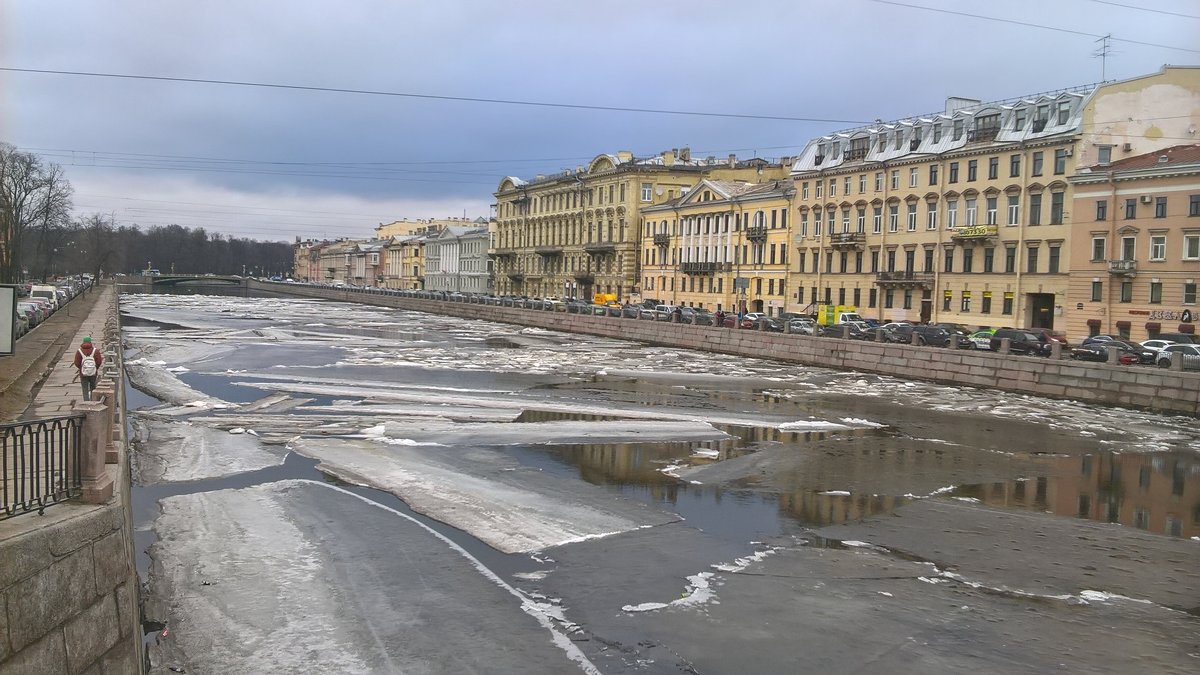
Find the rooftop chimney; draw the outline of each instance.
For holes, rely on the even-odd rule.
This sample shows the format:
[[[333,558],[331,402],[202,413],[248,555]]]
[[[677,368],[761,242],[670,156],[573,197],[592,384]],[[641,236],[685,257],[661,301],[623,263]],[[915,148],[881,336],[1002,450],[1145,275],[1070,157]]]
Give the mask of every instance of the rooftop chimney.
[[[680,150],[680,160],[684,162],[690,161],[690,148],[685,147]]]
[[[1169,159],[1168,155],[1164,154],[1159,156],[1158,161],[1159,164],[1166,163],[1170,160]]]
[[[728,164],[729,168],[735,168],[737,161],[736,153],[730,153],[728,156]]]
[[[663,165],[668,167],[673,166],[675,160],[675,156],[676,150],[671,150],[662,152]]]

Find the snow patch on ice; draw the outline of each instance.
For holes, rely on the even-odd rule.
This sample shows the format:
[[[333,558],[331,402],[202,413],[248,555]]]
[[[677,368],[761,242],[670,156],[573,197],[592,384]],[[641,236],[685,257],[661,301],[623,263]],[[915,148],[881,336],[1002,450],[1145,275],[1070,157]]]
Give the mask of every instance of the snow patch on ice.
[[[850,496],[852,492],[843,490],[829,490],[818,493],[822,495],[835,496]]]
[[[884,424],[875,422],[869,420],[858,418],[846,417],[841,419],[841,421],[851,425],[853,425],[874,428],[880,428],[885,426]]]
[[[845,429],[850,428],[846,425],[822,420],[798,420],[781,424],[777,428],[781,431],[799,431],[830,430]]]
[[[540,571],[513,573],[512,577],[523,580],[532,581],[541,580],[546,578],[550,574],[551,570],[538,570]]]
[[[709,459],[718,459],[721,453],[717,450],[700,448],[693,451],[692,456]]]

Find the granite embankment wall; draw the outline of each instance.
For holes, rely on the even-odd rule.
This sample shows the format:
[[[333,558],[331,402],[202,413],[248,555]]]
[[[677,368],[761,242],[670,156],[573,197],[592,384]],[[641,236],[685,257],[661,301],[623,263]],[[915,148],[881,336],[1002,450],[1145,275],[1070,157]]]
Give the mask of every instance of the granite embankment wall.
[[[307,297],[347,301],[551,329],[744,356],[774,359],[808,365],[859,371],[948,384],[970,386],[1200,417],[1200,373],[998,354],[988,352],[888,344],[662,322],[419,299],[341,289],[284,284],[251,282],[251,288]]]
[[[80,499],[48,506],[42,516],[33,511],[0,522],[0,673],[7,675],[56,673],[98,675],[142,673],[143,669],[138,584],[134,563],[129,458],[124,430],[123,377],[116,291],[109,286],[94,291],[103,294],[39,390],[29,413],[34,420],[72,414],[90,406],[103,412],[95,420],[109,426],[94,425],[95,442],[85,430],[84,453],[92,452],[91,467],[84,470],[84,496]],[[106,361],[98,382],[96,404],[79,404],[80,384],[72,382],[74,348],[86,334],[101,344]]]

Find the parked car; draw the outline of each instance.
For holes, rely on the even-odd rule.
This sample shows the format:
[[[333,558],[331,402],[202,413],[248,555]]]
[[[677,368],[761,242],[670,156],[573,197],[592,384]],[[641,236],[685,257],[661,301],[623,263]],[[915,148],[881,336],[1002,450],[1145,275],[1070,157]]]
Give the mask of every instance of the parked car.
[[[1082,345],[1087,345],[1099,343],[1105,343],[1114,340],[1118,340],[1123,339],[1118,336],[1106,335],[1095,335],[1087,337],[1083,340]]]
[[[1160,333],[1156,339],[1169,340],[1176,343],[1187,344],[1200,344],[1200,336],[1186,333]]]
[[[883,341],[888,342],[904,342],[903,338],[896,332],[903,327],[910,327],[914,324],[910,322],[890,322],[878,327],[878,330],[883,333]]]
[[[1175,343],[1175,341],[1159,339],[1150,339],[1152,340],[1147,340],[1140,343],[1143,348],[1148,349],[1157,353],[1167,346]]]
[[[1003,328],[997,330],[992,336],[990,343],[992,351],[999,351],[1002,338],[1008,338],[1010,342],[1010,353],[1014,354],[1040,356],[1048,356],[1051,352],[1050,340],[1042,333],[1037,333],[1020,329]]]
[[[1165,368],[1170,366],[1173,354],[1178,352],[1183,354],[1183,368],[1186,370],[1200,370],[1200,345],[1196,344],[1175,343],[1164,348],[1156,354],[1156,362],[1158,366]]]
[[[789,321],[791,333],[796,334],[809,335],[813,335],[817,328],[817,324],[812,318],[804,317],[794,318]]]
[[[1120,363],[1125,364],[1144,363],[1148,364],[1154,362],[1155,352],[1124,340],[1112,340],[1104,342],[1096,342],[1086,345],[1081,345],[1071,350],[1071,358],[1085,361],[1106,362],[1108,358],[1108,349],[1116,347],[1120,352],[1118,358]]]
[[[1064,350],[1070,347],[1069,343],[1064,333],[1054,331],[1047,328],[1030,328],[1024,329],[1025,331],[1044,336],[1047,341],[1057,342],[1063,345]]]
[[[827,337],[842,338],[844,335],[844,330],[849,328],[849,338],[855,340],[873,340],[876,329],[872,328],[864,322],[855,321],[835,325],[821,326],[816,333],[816,337]]]
[[[973,349],[984,350],[991,350],[991,338],[995,331],[994,329],[985,329],[970,334],[966,338],[972,343]]]

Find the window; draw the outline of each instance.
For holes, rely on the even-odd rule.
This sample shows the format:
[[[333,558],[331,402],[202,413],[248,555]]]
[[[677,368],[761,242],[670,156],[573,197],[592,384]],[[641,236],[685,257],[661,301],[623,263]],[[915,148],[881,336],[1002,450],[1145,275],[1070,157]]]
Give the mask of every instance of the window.
[[[1019,224],[1019,195],[1009,195],[1007,198],[1007,209],[1008,213],[1007,224],[1011,226]]]
[[[1064,193],[1060,192],[1054,192],[1051,196],[1050,219],[1050,224],[1062,224],[1064,212]]]
[[[953,135],[952,137],[954,141],[960,140],[963,134],[964,125],[964,121],[961,119],[957,119],[953,121]]]
[[[899,170],[893,170],[891,173],[891,189],[895,190],[899,189],[900,181],[900,174]]]
[[[1102,165],[1111,164],[1112,148],[1114,146],[1107,145],[1098,146],[1098,164]]]
[[[1014,123],[1013,127],[1014,131],[1023,131],[1027,118],[1027,110],[1023,108],[1019,108],[1015,111],[1014,118]]]
[[[806,237],[808,234],[808,212],[802,212],[800,218],[800,230],[799,235],[802,237]]]
[[[950,311],[953,298],[953,292],[950,290],[945,290],[943,293],[943,311]]]
[[[944,262],[943,271],[947,273],[953,273],[954,251],[954,247],[948,247],[944,249]]]
[[[871,273],[877,273],[879,270],[879,251],[876,250],[871,252]]]
[[[877,289],[873,287],[869,289],[868,302],[868,308],[875,308],[877,304]]]
[[[653,187],[652,183],[641,183],[641,202],[650,202],[653,198]]]
[[[814,236],[819,237],[822,235],[823,227],[822,223],[823,213],[822,209],[814,209],[813,213],[814,225]]]
[[[1132,236],[1128,236],[1126,237],[1122,237],[1122,260],[1130,261],[1136,259],[1136,239]]]
[[[855,253],[855,273],[862,273],[863,269],[863,253],[860,251]],[[857,305],[859,301],[857,289],[856,288],[855,295],[855,304]]]
[[[1184,235],[1183,256],[1183,260],[1195,260],[1200,259],[1200,235],[1192,234]]]
[[[881,232],[882,226],[882,207],[877,206],[873,208],[873,233],[878,234]]]
[[[883,190],[884,172],[875,172],[875,191],[878,192]]]
[[[824,195],[824,181],[815,181],[815,197],[818,199],[822,199]]]
[[[852,180],[850,176],[845,176],[843,183],[843,194],[847,196],[851,194],[851,188]]]
[[[1070,109],[1070,101],[1062,101],[1058,103],[1057,115],[1057,122],[1059,125],[1066,124],[1068,120]]]
[[[1027,273],[1033,274],[1038,272],[1038,259],[1039,249],[1036,247],[1027,247]]]
[[[991,196],[986,198],[986,224],[991,225],[997,225],[998,205],[998,197]]]
[[[1166,258],[1166,235],[1151,235],[1149,260],[1154,261],[1164,261]]]
[[[895,142],[894,146],[896,150],[900,150],[903,144],[904,134],[903,130],[898,130],[896,133],[894,138]]]
[[[956,227],[957,221],[957,209],[958,203],[956,199],[952,199],[947,201],[947,228],[952,230]]]
[[[857,229],[856,227],[858,233],[865,233],[866,211],[865,207],[858,207],[857,212]]]
[[[971,295],[969,291],[963,291],[961,297],[960,312],[967,312],[971,311]]]
[[[895,272],[896,268],[896,251],[893,249],[887,251],[887,272]]]
[[[894,308],[894,291],[890,288],[885,290],[884,308]]]
[[[1021,154],[1014,154],[1010,156],[1010,177],[1019,177],[1020,173]]]
[[[975,225],[977,222],[977,200],[974,198],[967,198],[965,201],[965,225],[969,227]]]
[[[983,291],[980,312],[983,314],[990,314],[991,310],[992,292],[988,291]]]
[[[1107,200],[1096,200],[1096,208],[1095,212],[1096,214],[1095,221],[1105,221],[1107,218]]]
[[[929,185],[937,185],[938,181],[938,165],[931,165],[929,168]]]
[[[994,179],[998,178],[999,162],[999,157],[990,157],[988,165],[988,179]]]
[[[1165,218],[1167,215],[1167,199],[1165,196],[1155,197],[1155,205],[1154,218]]]
[[[1197,288],[1197,284],[1193,282],[1194,283],[1184,283],[1183,290],[1183,303],[1187,305],[1192,305],[1196,304]]]
[[[1153,281],[1149,284],[1149,304],[1162,304],[1162,283]]]
[[[923,272],[928,273],[932,273],[934,270],[934,248],[926,248],[924,251],[924,259]]]
[[[829,181],[829,185],[828,189],[829,197],[835,197],[837,194],[837,184],[836,179],[831,178]]]
[[[1102,237],[1092,237],[1092,247],[1091,262],[1104,261],[1106,256],[1106,238]]]
[[[951,162],[949,166],[949,177],[948,179],[950,183],[957,183],[959,175],[959,166],[958,162]]]
[[[1189,195],[1189,209],[1188,213],[1189,217],[1195,217],[1200,216],[1200,195]]]
[[[1125,219],[1136,219],[1137,201],[1135,198],[1125,199]]]
[[[1049,251],[1048,264],[1048,273],[1059,273],[1061,254],[1061,246],[1050,246],[1048,250]]]
[[[912,309],[913,304],[913,291],[910,289],[905,289],[903,297],[903,309]]]
[[[1033,176],[1041,176],[1043,172],[1043,152],[1038,151],[1033,153],[1032,158],[1032,162],[1033,164],[1031,172]]]
[[[1029,195],[1029,225],[1041,225],[1041,215],[1042,195],[1039,193]]]
[[[933,125],[933,142],[938,144],[941,140],[942,136],[942,125],[940,123]]]
[[[963,252],[962,269],[963,273],[969,273],[973,272],[973,255],[974,249],[970,248],[964,248]]]
[[[898,205],[891,205],[889,208],[889,218],[888,231],[893,233],[898,231]]]
[[[937,220],[938,212],[937,203],[932,201],[927,203],[927,230],[937,230]]]
[[[846,233],[850,231],[850,211],[848,207],[843,209],[842,214],[842,232]]]
[[[917,187],[919,180],[919,169],[915,167],[910,168],[910,187]]]
[[[1012,246],[1007,246],[1005,252],[1005,273],[1014,273],[1016,264],[1016,248]]]
[[[1102,301],[1103,297],[1103,282],[1099,281],[1093,281],[1091,284],[1091,301],[1096,302]]]
[[[907,217],[907,221],[908,231],[912,232],[917,230],[917,205],[915,202],[908,204]]]
[[[859,194],[865,193],[867,181],[866,174],[859,174],[859,185],[858,190]]]
[[[984,266],[983,271],[986,273],[992,273],[994,270],[995,247],[988,247],[984,249]]]
[[[1064,174],[1066,170],[1066,163],[1067,151],[1064,149],[1056,149],[1054,157],[1054,174],[1059,175]]]
[[[804,181],[801,185],[802,199],[807,200],[809,199],[809,183]]]
[[[1011,292],[1005,292],[1002,301],[1002,314],[1007,315],[1013,315],[1013,306],[1014,294]]]
[[[1122,281],[1120,288],[1120,303],[1128,303],[1132,302],[1133,292],[1133,283],[1130,281]]]
[[[967,167],[967,181],[972,182],[976,180],[977,176],[978,160],[969,160]]]

